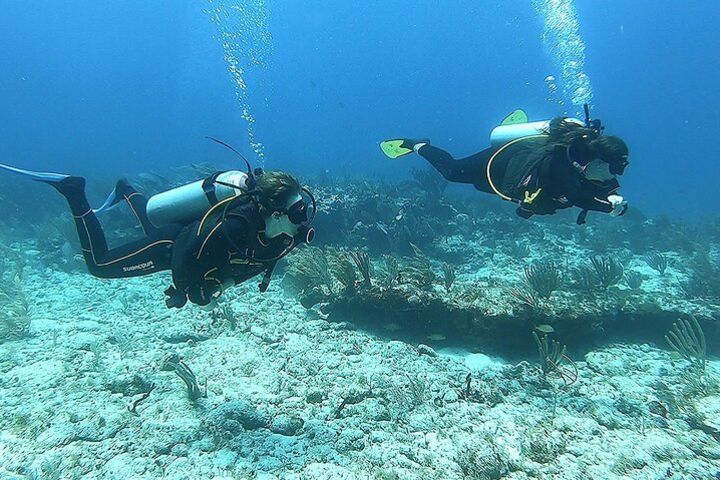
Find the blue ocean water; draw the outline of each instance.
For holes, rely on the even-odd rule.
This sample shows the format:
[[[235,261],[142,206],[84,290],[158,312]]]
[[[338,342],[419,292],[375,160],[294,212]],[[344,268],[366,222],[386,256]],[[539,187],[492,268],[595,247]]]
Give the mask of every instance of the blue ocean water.
[[[170,238],[143,224],[133,203],[98,215],[111,247],[130,244],[118,259],[97,262],[86,204],[71,217],[61,196],[46,185],[28,182],[0,168],[0,449],[0,479],[227,479],[352,480],[705,479],[720,478],[720,217],[715,203],[720,175],[712,144],[720,129],[719,2],[536,0],[514,1],[369,0],[364,2],[247,0],[93,2],[93,0],[0,2],[0,164],[85,176],[92,206],[98,206],[118,178],[125,177],[149,196],[208,176],[216,169],[245,169],[241,159],[206,136],[229,142],[256,166],[295,173],[317,198],[316,242],[293,249],[299,236],[284,240],[290,254],[279,262],[258,260],[254,251],[221,250],[222,267],[270,265],[270,274],[227,284],[211,269],[199,273],[218,296],[202,308],[191,286],[179,293],[189,304],[171,304],[185,264],[166,254],[128,261],[163,244],[182,245],[196,225],[167,225]],[[586,226],[575,225],[577,211],[519,219],[514,206],[465,185],[447,184],[417,154],[390,161],[379,149],[380,140],[397,137],[426,138],[460,158],[487,148],[490,131],[518,107],[536,121],[563,115],[583,117],[583,104],[630,147],[630,164],[619,183],[630,208],[621,218],[591,211]],[[189,256],[202,264],[201,255],[227,217],[205,216],[218,223]],[[88,275],[87,257],[100,266],[124,265],[120,275]],[[249,236],[264,247],[271,221],[257,213],[263,227]],[[153,275],[114,279],[139,270]]]
[[[264,67],[246,69],[247,96],[256,118],[257,138],[266,145],[268,166],[289,167],[301,174],[321,169],[385,177],[405,174],[409,163],[384,163],[376,142],[390,135],[425,137],[461,156],[486,147],[489,130],[514,108],[524,108],[534,120],[576,110],[547,101],[546,76],[560,74],[541,42],[542,22],[530,2],[426,2],[414,3],[369,1],[349,8],[344,2],[267,2],[272,50]],[[95,171],[131,173],[152,165],[155,170],[203,158],[217,160],[220,153],[202,137],[214,134],[248,150],[241,112],[233,92],[216,29],[206,12],[212,5],[130,1],[117,4],[34,2],[4,2],[0,60],[3,70],[0,156],[7,162],[90,174]],[[714,58],[720,42],[714,30],[720,8],[715,2],[610,2],[600,7],[588,2],[576,2],[580,32],[586,48],[585,71],[593,82],[593,112],[606,122],[607,131],[622,136],[630,144],[632,165],[623,181],[625,195],[637,206],[650,212],[700,216],[712,205],[719,178],[717,165],[707,146],[718,130],[718,65]]]

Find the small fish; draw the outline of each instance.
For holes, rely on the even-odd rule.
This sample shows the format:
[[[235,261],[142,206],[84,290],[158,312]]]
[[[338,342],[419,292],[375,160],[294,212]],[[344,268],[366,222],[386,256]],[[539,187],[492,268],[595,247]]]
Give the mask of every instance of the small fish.
[[[198,172],[209,172],[211,173],[217,170],[213,165],[207,162],[203,162],[201,163],[190,163],[190,168]]]
[[[143,180],[151,182],[165,183],[169,183],[167,179],[164,177],[160,175],[150,172],[143,172],[138,174],[138,177]]]
[[[399,324],[395,323],[391,323],[384,325],[382,328],[390,332],[395,332],[400,330],[401,328]]]
[[[432,341],[443,341],[447,339],[444,335],[435,333],[437,334],[432,334],[427,336],[426,339]]]
[[[550,334],[548,333],[552,333],[556,330],[550,325],[546,324],[536,325],[535,329],[543,333]]]

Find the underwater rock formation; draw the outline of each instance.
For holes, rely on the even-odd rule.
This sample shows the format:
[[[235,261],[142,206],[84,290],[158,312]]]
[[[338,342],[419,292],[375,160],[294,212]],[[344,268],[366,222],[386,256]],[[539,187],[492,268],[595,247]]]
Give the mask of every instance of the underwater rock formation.
[[[40,239],[24,235],[4,258],[3,292],[18,305],[25,327],[0,342],[0,464],[2,478],[203,478],[372,479],[561,478],[706,478],[720,471],[720,367],[716,361],[718,339],[720,223],[685,224],[635,215],[615,221],[592,216],[586,229],[575,226],[572,218],[518,220],[511,212],[435,190],[417,180],[403,184],[342,183],[322,186],[317,245],[296,251],[279,268],[267,294],[260,295],[252,281],[225,291],[216,310],[166,310],[161,297],[169,279],[160,275],[119,281],[100,281],[59,262],[56,253],[39,250]],[[131,223],[119,216],[108,219],[110,229],[130,238]]]

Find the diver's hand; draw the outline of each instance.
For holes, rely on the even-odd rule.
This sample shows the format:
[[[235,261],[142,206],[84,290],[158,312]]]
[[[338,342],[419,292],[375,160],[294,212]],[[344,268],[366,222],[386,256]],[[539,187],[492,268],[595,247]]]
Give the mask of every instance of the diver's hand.
[[[623,215],[626,211],[628,207],[628,202],[624,200],[622,196],[613,194],[608,197],[608,202],[609,200],[612,210],[608,213],[612,216],[619,216]]]
[[[172,285],[164,291],[165,297],[165,301],[167,308],[182,308],[187,302],[187,296],[185,292],[178,290]]]
[[[204,283],[206,284],[189,287],[187,292],[189,301],[201,307],[210,305],[213,302],[221,295],[222,289],[216,283]]]

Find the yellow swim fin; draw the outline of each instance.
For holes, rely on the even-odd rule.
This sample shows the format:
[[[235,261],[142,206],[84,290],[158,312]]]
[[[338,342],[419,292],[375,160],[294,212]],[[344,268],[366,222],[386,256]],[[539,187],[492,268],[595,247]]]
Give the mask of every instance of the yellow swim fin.
[[[504,118],[501,125],[511,125],[523,123],[528,123],[528,116],[524,111],[520,109],[516,109]]]
[[[408,142],[404,139],[394,139],[380,142],[380,147],[383,152],[388,158],[393,159],[406,155],[413,152],[412,145],[408,145]]]

